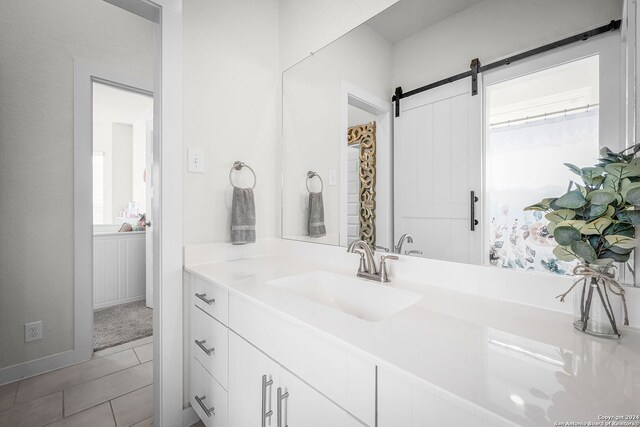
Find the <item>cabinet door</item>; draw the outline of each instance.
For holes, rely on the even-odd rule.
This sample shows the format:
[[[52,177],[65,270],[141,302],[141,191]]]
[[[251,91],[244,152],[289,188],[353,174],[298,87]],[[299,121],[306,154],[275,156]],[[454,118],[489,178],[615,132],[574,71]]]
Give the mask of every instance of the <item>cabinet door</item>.
[[[362,427],[362,423],[348,413],[295,376],[281,367],[280,376],[280,385],[276,390],[275,403],[276,423],[276,427],[324,427],[328,426],[337,427],[348,427],[355,426]]]
[[[276,389],[278,382],[279,365],[234,333],[229,332],[229,416],[230,426],[265,427],[276,426]]]

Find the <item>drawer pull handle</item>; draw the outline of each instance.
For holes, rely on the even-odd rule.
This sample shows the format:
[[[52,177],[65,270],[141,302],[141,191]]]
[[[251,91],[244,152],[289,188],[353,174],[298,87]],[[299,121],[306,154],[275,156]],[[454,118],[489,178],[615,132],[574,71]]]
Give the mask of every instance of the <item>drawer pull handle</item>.
[[[215,348],[213,347],[209,349],[204,346],[204,345],[206,342],[206,340],[198,341],[200,340],[195,340],[195,342],[207,355],[211,356],[212,354],[215,350]]]
[[[210,305],[215,302],[215,298],[207,299],[206,297],[206,293],[200,294],[196,293],[195,296],[209,305]]]
[[[283,400],[288,399],[289,395],[289,393],[288,392],[282,393],[282,388],[278,386],[277,393],[277,409],[278,413],[277,420],[277,427],[284,427],[288,427],[288,422],[285,422],[284,426],[282,424],[282,419],[285,418],[285,414],[283,414],[282,405]]]
[[[203,401],[206,399],[206,396],[198,397],[200,396],[195,395],[195,399],[208,417],[212,417],[211,416],[215,409],[213,406],[211,408],[207,408]]]
[[[267,410],[267,394],[266,389],[274,383],[272,379],[267,380],[267,375],[263,375],[262,378],[262,422],[261,426],[266,427],[266,419],[271,417],[273,413],[272,409]],[[271,401],[269,398],[269,407]]]

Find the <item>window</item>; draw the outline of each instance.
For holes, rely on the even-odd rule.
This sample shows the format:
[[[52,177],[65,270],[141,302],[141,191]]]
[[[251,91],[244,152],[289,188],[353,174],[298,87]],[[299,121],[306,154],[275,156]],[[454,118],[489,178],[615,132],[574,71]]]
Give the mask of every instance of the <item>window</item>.
[[[105,157],[104,152],[94,152],[93,155],[93,224],[104,224],[105,213],[104,211],[105,207],[104,174],[104,169]]]
[[[533,58],[517,67],[506,68],[485,79],[485,176],[486,196],[485,227],[488,263],[496,267],[564,274],[571,274],[575,263],[559,261],[552,253],[557,244],[547,231],[544,213],[522,210],[546,197],[560,196],[565,193],[570,180],[576,178],[563,163],[570,163],[583,167],[592,165],[597,161],[602,145],[619,150],[619,124],[616,119],[619,106],[618,91],[602,86],[612,81],[605,76],[617,74],[614,45],[606,38],[599,40],[591,41],[577,48],[567,49]]]

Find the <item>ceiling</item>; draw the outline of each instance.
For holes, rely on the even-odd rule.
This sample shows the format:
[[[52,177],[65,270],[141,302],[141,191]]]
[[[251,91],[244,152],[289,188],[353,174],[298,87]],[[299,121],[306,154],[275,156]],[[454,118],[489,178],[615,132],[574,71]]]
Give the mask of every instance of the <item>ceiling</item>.
[[[367,24],[393,44],[398,42],[434,24],[460,12],[469,7],[481,2],[483,0],[400,0],[400,1],[369,20]]]
[[[400,0],[400,1],[367,21],[368,25],[393,44],[405,39],[410,36],[467,8],[481,2],[483,0]]]
[[[152,113],[153,105],[153,98],[148,96],[133,92],[98,83],[94,83],[93,88],[93,119],[97,122],[104,122],[133,124],[138,120],[142,118],[150,118]]]

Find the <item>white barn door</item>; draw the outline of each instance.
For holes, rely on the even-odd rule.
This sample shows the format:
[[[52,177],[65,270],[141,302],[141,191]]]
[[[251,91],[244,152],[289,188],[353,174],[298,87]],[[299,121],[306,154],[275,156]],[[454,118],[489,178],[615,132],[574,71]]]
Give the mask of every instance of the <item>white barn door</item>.
[[[481,124],[482,94],[471,96],[471,79],[467,78],[400,100],[400,116],[394,119],[394,235],[396,240],[404,233],[413,234],[414,243],[403,246],[403,251],[412,249],[422,251],[421,256],[436,259],[479,264],[483,260],[481,215],[483,211],[482,194],[482,133]],[[475,206],[475,218],[480,223],[471,231],[471,191],[475,192],[479,199]]]

